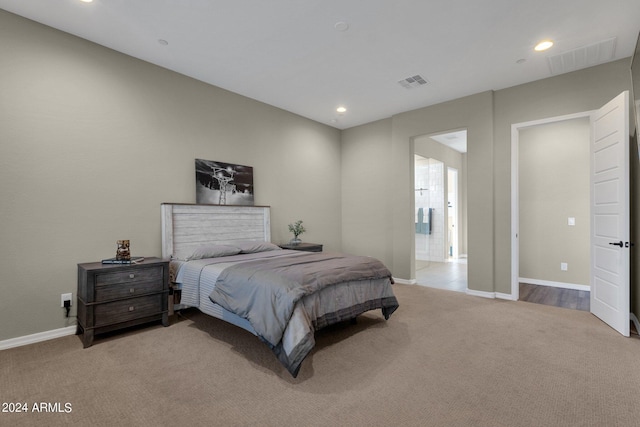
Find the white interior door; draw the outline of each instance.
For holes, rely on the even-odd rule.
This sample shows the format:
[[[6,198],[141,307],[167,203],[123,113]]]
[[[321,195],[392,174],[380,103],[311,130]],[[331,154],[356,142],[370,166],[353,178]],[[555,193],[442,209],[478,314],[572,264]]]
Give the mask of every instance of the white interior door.
[[[591,281],[590,303],[591,312],[624,336],[630,336],[630,292],[629,165],[629,94],[626,90],[592,115],[591,124]]]

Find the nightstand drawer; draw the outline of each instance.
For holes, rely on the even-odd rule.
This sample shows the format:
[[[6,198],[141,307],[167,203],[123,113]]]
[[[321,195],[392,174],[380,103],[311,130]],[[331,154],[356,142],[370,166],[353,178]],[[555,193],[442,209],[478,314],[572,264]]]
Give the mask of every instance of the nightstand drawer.
[[[95,302],[102,302],[117,299],[134,297],[145,294],[155,292],[162,292],[164,289],[164,285],[161,281],[158,280],[150,282],[137,282],[117,284],[106,286],[95,287]]]
[[[160,313],[159,308],[162,307],[162,294],[156,294],[143,297],[135,298],[96,305],[94,309],[95,311],[95,327],[104,326],[110,324],[118,323],[153,315]]]
[[[162,279],[163,275],[163,268],[138,268],[132,267],[124,271],[98,274],[96,277],[96,287],[117,284],[150,281],[157,281]]]

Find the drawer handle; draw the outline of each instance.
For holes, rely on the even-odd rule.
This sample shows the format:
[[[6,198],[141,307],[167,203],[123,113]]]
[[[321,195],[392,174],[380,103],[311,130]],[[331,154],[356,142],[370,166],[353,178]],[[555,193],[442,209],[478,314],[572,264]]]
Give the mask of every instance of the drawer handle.
[[[134,273],[130,273],[129,276],[130,279],[132,279],[136,276],[135,275]]]
[[[132,295],[135,291],[135,288],[130,288],[130,292]]]
[[[130,313],[131,312],[135,310],[135,307],[134,306],[130,306],[129,309]]]

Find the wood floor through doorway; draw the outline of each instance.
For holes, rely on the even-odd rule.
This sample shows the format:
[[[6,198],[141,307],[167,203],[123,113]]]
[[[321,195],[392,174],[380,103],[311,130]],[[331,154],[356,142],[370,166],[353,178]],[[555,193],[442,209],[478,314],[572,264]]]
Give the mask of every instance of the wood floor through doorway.
[[[519,283],[520,295],[518,300],[535,303],[585,311],[590,311],[590,291],[584,291],[529,284],[525,283]]]

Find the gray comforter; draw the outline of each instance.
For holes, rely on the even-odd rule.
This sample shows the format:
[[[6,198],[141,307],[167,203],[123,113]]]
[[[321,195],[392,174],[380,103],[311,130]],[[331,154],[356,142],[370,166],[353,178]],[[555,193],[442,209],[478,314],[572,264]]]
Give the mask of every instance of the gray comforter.
[[[314,342],[311,335],[310,341],[300,343],[293,356],[282,352],[282,337],[295,308],[296,303],[302,298],[329,286],[347,282],[388,278],[392,283],[391,272],[376,258],[330,253],[299,253],[298,256],[268,259],[245,262],[226,268],[219,276],[210,298],[214,302],[249,321],[260,338],[268,344],[293,376],[297,375],[301,363],[313,346]],[[386,319],[398,306],[397,300],[392,296],[375,301],[363,301],[350,313],[350,317],[375,308],[381,308]]]

